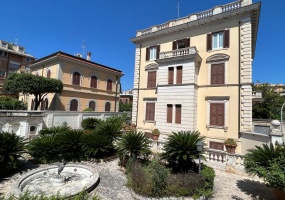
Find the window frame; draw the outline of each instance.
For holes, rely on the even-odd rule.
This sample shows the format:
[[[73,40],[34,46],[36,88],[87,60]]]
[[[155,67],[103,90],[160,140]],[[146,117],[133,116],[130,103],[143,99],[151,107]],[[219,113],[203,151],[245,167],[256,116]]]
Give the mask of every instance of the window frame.
[[[81,73],[77,71],[74,71],[72,74],[72,85],[75,85],[80,86],[81,84]]]
[[[225,63],[223,62],[221,63],[212,63],[211,65],[211,69],[210,74],[211,72],[210,78],[211,76],[210,80],[210,84],[213,85],[221,85],[225,84]],[[216,72],[214,73],[213,73],[215,68],[216,68]],[[220,79],[221,75],[224,78]],[[220,68],[222,68],[222,70],[221,70]],[[222,73],[220,72],[222,71]]]
[[[156,122],[155,121],[156,112],[155,114],[156,108],[156,101],[145,101],[145,110],[144,114],[145,114],[144,118],[144,122],[152,123]],[[148,112],[149,109],[154,109],[153,110],[153,111],[151,110],[151,112]],[[147,114],[150,113],[150,115]]]
[[[182,120],[182,104],[175,104],[175,124],[181,124]],[[181,109],[178,109],[179,108]]]
[[[69,111],[78,111],[79,109],[79,103],[78,99],[73,98],[73,99],[70,100],[69,107]],[[75,102],[76,102],[76,104],[72,104]]]
[[[112,91],[113,89],[112,85],[113,87],[113,83],[112,79],[108,78],[106,82],[106,90],[108,91]]]
[[[215,50],[224,48],[224,31],[220,31],[212,33],[212,50]],[[217,36],[216,42],[215,40],[215,36]]]
[[[209,128],[213,128],[224,129],[226,132],[228,128],[229,106],[229,96],[208,96],[207,98],[206,96],[207,106],[207,120],[206,127]],[[224,104],[224,122],[223,126],[217,125],[211,125],[211,118],[210,120],[211,114],[211,104]]]
[[[159,59],[160,47],[159,43],[158,45],[156,45],[150,46],[146,48],[146,61],[153,61],[157,59]]]
[[[88,108],[90,108],[94,111],[96,111],[96,101],[94,100],[90,100],[88,104]],[[92,103],[94,103],[94,109],[89,105]]]
[[[92,75],[90,78],[90,87],[92,88],[96,88],[97,90],[98,86],[98,77],[96,75]],[[94,82],[93,77],[97,78],[96,79]]]
[[[173,116],[173,105],[171,104],[167,104],[167,109],[166,113],[167,111],[166,123],[172,123],[173,119],[172,120]]]
[[[105,112],[111,112],[111,102],[108,101],[108,102],[105,102],[104,110]],[[107,107],[108,104],[108,107]],[[107,109],[107,108],[109,108]]]
[[[213,51],[222,49],[226,49],[230,47],[230,29],[227,29],[227,28],[223,30],[220,30],[208,33],[206,36],[206,50],[209,51]],[[221,33],[222,33],[222,39],[218,39],[222,41],[222,46],[216,46],[214,49],[214,38],[213,40],[214,35],[218,34]]]
[[[155,88],[158,86],[156,85],[157,79],[157,70],[153,71],[147,71],[147,88]],[[151,74],[155,74],[155,77],[154,75],[152,76],[149,75],[153,75]]]

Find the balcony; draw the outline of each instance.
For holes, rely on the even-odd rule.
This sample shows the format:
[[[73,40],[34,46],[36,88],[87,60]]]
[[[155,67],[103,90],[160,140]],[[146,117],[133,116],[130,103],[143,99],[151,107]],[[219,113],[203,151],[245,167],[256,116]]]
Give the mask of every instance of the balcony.
[[[159,57],[160,58],[155,61],[158,62],[165,62],[171,60],[179,60],[185,58],[191,58],[196,57],[197,54],[200,61],[200,59],[201,59],[195,46],[193,47],[191,47],[180,49],[169,51],[164,52],[160,52]]]
[[[191,14],[185,17],[169,21],[163,24],[158,25],[142,30],[137,31],[136,36],[136,37],[146,35],[152,33],[170,28],[176,26],[198,20],[208,18],[215,15],[223,13],[231,12],[245,6],[253,4],[251,0],[237,0],[237,1],[227,4],[219,6],[217,6],[211,9],[201,12],[193,14]]]
[[[255,103],[261,102],[265,100],[262,98],[262,92],[257,91],[253,91],[252,94],[252,102]]]

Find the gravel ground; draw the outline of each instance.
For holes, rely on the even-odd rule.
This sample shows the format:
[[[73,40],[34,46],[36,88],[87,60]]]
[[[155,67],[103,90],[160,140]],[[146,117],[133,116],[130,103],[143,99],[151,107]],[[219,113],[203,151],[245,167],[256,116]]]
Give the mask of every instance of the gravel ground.
[[[270,188],[268,188],[258,179],[233,174],[218,170],[215,170],[216,172],[214,192],[213,200],[228,200],[232,199],[237,200],[275,200],[274,196]],[[95,190],[96,194],[103,200],[130,200],[134,199],[131,194],[130,190],[126,186],[126,177],[122,169],[118,165],[117,159],[112,161],[99,163],[92,163],[88,162],[87,164],[96,167],[100,176],[100,180],[99,184]],[[0,195],[8,195],[10,190],[11,185],[20,177],[20,174],[15,174],[15,175],[6,179],[0,181]]]

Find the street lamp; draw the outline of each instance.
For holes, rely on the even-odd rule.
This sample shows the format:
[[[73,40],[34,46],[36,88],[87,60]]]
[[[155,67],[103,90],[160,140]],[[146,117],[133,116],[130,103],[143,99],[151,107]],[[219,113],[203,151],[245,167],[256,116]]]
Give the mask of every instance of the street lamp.
[[[200,139],[196,144],[197,148],[197,150],[199,153],[199,173],[200,175],[201,167],[201,153],[203,149],[203,143]]]

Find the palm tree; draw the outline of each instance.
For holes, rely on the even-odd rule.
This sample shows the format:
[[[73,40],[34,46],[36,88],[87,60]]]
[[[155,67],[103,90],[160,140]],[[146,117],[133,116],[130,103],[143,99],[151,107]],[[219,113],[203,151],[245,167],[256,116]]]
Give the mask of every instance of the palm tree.
[[[161,158],[166,160],[175,168],[176,168],[181,171],[187,171],[195,166],[196,166],[194,159],[200,158],[199,157],[199,152],[196,145],[198,141],[203,141],[204,137],[201,137],[199,132],[197,131],[181,131],[179,132],[173,132],[173,135],[169,136],[165,144],[163,150],[165,151],[162,154]]]
[[[41,135],[52,134],[56,134],[72,130],[71,127],[65,126],[57,126],[53,127],[47,128],[41,130],[39,133]]]
[[[116,117],[111,117],[106,119],[106,120],[101,122],[97,127],[96,130],[97,130],[103,133],[113,141],[120,137],[122,135],[121,131],[122,125],[122,119],[120,117],[114,116]]]
[[[129,157],[138,158],[139,156],[143,156],[145,157],[149,155],[150,153],[150,145],[149,147],[150,142],[146,136],[141,132],[134,131],[130,131],[125,133],[124,133],[121,138],[117,141],[116,145],[117,153],[120,159],[123,164],[125,163],[127,158]]]

